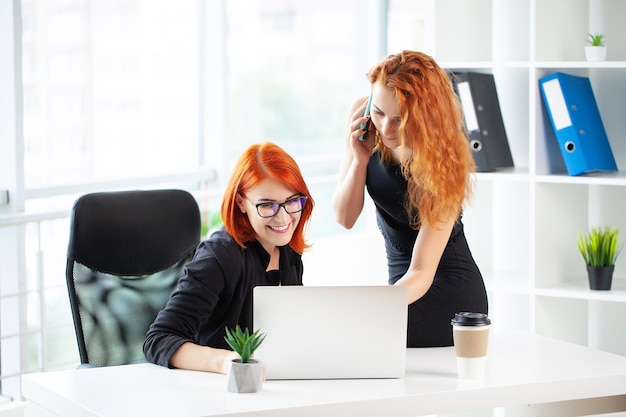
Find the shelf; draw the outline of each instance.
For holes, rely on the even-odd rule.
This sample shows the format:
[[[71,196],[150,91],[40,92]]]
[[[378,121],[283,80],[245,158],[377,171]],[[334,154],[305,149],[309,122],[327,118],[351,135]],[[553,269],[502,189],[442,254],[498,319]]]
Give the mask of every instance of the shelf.
[[[514,167],[510,168],[505,168],[499,169],[495,171],[489,172],[477,172],[475,175],[475,179],[483,181],[505,180],[518,181],[529,181],[530,177],[529,173],[528,168],[524,167]]]
[[[626,68],[626,61],[604,61],[600,62],[580,61],[541,61],[533,63],[533,67],[537,68],[552,69],[564,69],[568,68],[585,69],[591,68],[610,69],[622,69]]]
[[[533,65],[528,61],[444,61],[439,63],[443,68],[460,70],[461,69],[481,69],[486,71],[484,72],[492,72],[492,70],[504,68],[527,69]]]
[[[626,315],[626,251],[617,262],[611,291],[594,291],[589,289],[584,265],[576,244],[578,232],[599,224],[617,226],[626,242],[626,143],[623,139],[626,128],[626,118],[623,112],[626,94],[626,26],[622,23],[626,10],[626,0],[470,0],[464,3],[453,0],[432,0],[436,4],[435,57],[444,68],[494,74],[503,119],[515,168],[475,173],[474,194],[471,202],[464,210],[463,219],[470,248],[483,274],[489,295],[490,313],[499,325],[531,331],[617,353],[626,355],[626,334],[616,335],[612,318]],[[558,71],[589,77],[616,163],[622,171],[569,176],[541,96],[538,83],[539,78]],[[607,61],[590,62],[583,59],[587,32],[605,33],[608,50]]]
[[[611,290],[605,291],[593,290],[589,289],[588,282],[581,280],[563,282],[559,284],[535,289],[535,294],[539,296],[573,299],[606,301],[611,302],[626,303],[626,280],[614,278],[611,288]]]
[[[606,173],[592,173],[579,176],[573,176],[553,174],[547,175],[537,175],[535,179],[537,183],[568,184],[597,185],[620,186],[626,186],[626,171],[618,171],[620,172]]]

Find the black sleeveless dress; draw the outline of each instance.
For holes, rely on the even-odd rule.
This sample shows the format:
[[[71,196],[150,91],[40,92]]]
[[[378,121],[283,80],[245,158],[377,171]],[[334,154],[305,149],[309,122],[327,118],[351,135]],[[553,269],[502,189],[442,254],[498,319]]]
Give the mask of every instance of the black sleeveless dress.
[[[482,276],[472,256],[465,237],[461,219],[454,226],[439,264],[431,287],[423,297],[409,305],[408,312],[407,347],[436,347],[453,345],[451,320],[457,312],[466,311],[488,313],[488,301]],[[404,205],[406,199],[407,183],[401,172],[400,164],[386,164],[382,162],[380,152],[376,151],[368,161],[366,187],[376,206],[377,224],[384,238],[388,264],[389,284],[393,284],[405,274],[409,266],[414,244],[419,232],[411,227]]]

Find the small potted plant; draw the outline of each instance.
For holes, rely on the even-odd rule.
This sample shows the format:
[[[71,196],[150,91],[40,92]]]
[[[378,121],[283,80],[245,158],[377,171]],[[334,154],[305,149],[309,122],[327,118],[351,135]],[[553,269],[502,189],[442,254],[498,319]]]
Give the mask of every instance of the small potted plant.
[[[251,393],[260,391],[262,386],[264,373],[262,363],[252,358],[252,354],[261,344],[266,337],[266,333],[260,333],[258,330],[252,333],[247,328],[243,331],[238,324],[235,329],[231,331],[228,327],[224,328],[226,332],[225,339],[228,344],[235,352],[239,354],[240,358],[233,359],[228,381],[228,389],[230,392],[243,393]]]
[[[606,47],[604,43],[604,35],[600,33],[592,34],[593,33],[588,33],[587,43],[589,44],[585,48],[585,56],[588,61],[604,61],[606,57]]]
[[[593,227],[587,232],[583,234],[579,232],[578,239],[578,247],[586,264],[590,288],[593,290],[610,290],[616,260],[621,250],[621,246],[619,243],[619,232],[617,228],[607,226],[605,227]]]

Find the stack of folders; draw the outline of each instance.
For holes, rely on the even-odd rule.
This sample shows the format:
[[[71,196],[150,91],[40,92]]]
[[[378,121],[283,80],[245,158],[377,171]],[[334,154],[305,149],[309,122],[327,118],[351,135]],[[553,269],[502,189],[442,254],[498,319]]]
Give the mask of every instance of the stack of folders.
[[[450,76],[455,90],[460,99],[469,141],[477,171],[482,172],[494,171],[499,168],[513,167],[514,165],[502,116],[494,77],[492,74],[469,72],[451,72]]]
[[[557,72],[539,79],[541,94],[569,175],[574,176],[594,172],[606,172],[617,171],[617,167],[593,92],[589,78]]]

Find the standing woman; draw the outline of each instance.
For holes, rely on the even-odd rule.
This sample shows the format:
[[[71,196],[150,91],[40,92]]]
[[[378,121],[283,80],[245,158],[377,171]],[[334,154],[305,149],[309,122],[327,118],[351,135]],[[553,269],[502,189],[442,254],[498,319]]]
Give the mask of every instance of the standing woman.
[[[309,245],[305,242],[304,229],[311,215],[314,203],[297,164],[283,149],[271,143],[251,145],[241,156],[236,165],[226,188],[221,207],[221,217],[225,226],[200,244],[192,261],[186,265],[185,273],[164,309],[160,311],[147,333],[144,345],[144,353],[148,361],[167,367],[223,373],[228,373],[230,360],[238,357],[224,341],[225,327],[233,328],[237,325],[252,330],[252,289],[259,285],[302,285],[303,266],[301,256]]]
[[[337,221],[347,229],[352,228],[363,210],[365,188],[374,201],[378,225],[385,242],[390,284],[407,286],[409,290],[408,347],[448,346],[453,344],[450,322],[456,312],[467,311],[487,313],[488,305],[484,282],[467,244],[461,219],[463,205],[471,195],[471,174],[475,168],[466,136],[460,105],[447,73],[430,57],[420,52],[405,51],[387,57],[368,73],[372,91],[371,116],[363,117],[367,98],[357,100],[351,110],[345,141],[345,153],[340,170],[337,188],[333,197],[333,207]],[[369,124],[364,130],[360,127],[363,122]],[[364,134],[365,140],[360,142],[359,136]]]

